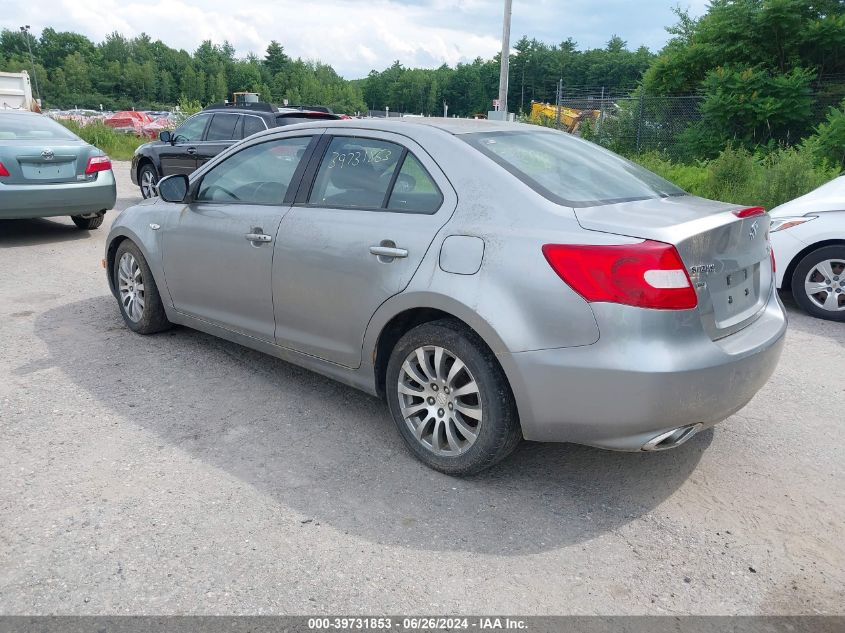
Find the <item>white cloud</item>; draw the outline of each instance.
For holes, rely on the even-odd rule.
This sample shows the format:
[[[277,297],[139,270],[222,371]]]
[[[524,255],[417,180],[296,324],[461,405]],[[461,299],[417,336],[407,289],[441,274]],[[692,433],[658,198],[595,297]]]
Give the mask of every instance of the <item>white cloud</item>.
[[[0,28],[13,28],[29,23],[37,33],[44,27],[81,32],[97,42],[115,30],[131,37],[143,32],[172,46],[192,51],[206,38],[219,43],[227,38],[240,56],[252,52],[261,55],[271,38],[281,42],[289,54],[327,62],[347,78],[362,77],[372,68],[383,69],[397,59],[407,66],[434,66],[493,56],[500,48],[502,0],[322,0],[316,3],[299,0],[250,0],[241,4],[227,0],[28,0],[0,0]],[[615,32],[634,47],[643,44],[657,49],[666,39],[662,27],[675,21],[669,9],[674,0],[603,0],[570,0],[566,3],[554,0],[515,1],[513,39],[526,34],[555,44],[571,36],[582,46],[602,46]],[[694,16],[703,12],[705,0],[688,0]]]

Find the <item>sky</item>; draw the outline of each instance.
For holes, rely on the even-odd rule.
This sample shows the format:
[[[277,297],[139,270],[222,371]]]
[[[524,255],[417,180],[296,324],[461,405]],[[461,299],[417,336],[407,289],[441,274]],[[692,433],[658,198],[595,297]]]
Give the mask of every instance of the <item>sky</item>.
[[[363,77],[372,69],[382,70],[397,60],[407,67],[432,67],[494,56],[501,46],[503,0],[213,0],[0,0],[0,28],[16,29],[28,23],[36,34],[46,27],[83,33],[97,43],[114,30],[131,37],[143,32],[175,48],[192,51],[206,38],[220,44],[226,38],[241,56],[253,52],[262,56],[269,40],[279,40],[289,55],[326,62],[347,79]],[[658,51],[669,37],[664,27],[675,22],[670,8],[677,5],[689,9],[694,17],[706,11],[706,0],[513,0],[512,43],[524,34],[549,43],[558,43],[571,36],[582,48],[603,47],[613,34],[621,36],[633,50],[642,45]]]

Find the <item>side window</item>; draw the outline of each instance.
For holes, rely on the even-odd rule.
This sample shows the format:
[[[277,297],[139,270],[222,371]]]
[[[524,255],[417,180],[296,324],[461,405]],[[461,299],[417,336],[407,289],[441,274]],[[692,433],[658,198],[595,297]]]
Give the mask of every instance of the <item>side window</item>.
[[[442,195],[436,184],[420,162],[412,154],[407,153],[389,200],[388,209],[412,213],[433,214],[439,209],[443,201]]]
[[[198,202],[257,204],[281,204],[290,185],[296,170],[302,159],[311,140],[310,136],[270,141],[249,147],[228,157],[203,176],[196,198]]]
[[[243,132],[242,137],[245,138],[259,132],[263,131],[267,129],[263,119],[255,116],[245,115],[243,118]]]
[[[380,140],[355,137],[335,137],[329,146],[320,166],[309,200],[309,204],[332,207],[383,208],[395,172],[404,150],[400,145]]]
[[[174,132],[174,138],[179,142],[193,142],[202,140],[203,132],[210,116],[209,114],[198,114],[188,119],[178,128]]]
[[[208,129],[205,140],[210,141],[226,141],[234,139],[235,133],[235,128],[239,117],[237,114],[225,113],[216,113],[213,117]]]

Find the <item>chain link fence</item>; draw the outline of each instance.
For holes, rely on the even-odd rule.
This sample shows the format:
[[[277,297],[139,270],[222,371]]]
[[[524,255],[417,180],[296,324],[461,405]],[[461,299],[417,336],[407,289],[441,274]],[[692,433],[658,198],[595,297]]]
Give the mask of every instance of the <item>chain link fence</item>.
[[[576,133],[618,152],[626,154],[660,151],[670,156],[676,156],[679,144],[683,142],[684,136],[695,124],[702,120],[701,106],[704,100],[703,95],[672,96],[650,96],[644,93],[616,91],[594,88],[580,87],[574,90],[565,88],[560,102],[562,107],[585,111],[584,118]],[[810,122],[812,127],[823,121],[830,108],[839,106],[845,98],[845,78],[840,81],[832,81],[814,86]]]

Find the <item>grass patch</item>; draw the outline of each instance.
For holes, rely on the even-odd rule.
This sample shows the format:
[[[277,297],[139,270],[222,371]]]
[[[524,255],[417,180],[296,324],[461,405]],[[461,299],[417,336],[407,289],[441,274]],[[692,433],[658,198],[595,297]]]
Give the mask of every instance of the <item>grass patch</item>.
[[[839,170],[826,163],[819,163],[809,150],[798,148],[785,148],[774,151],[765,156],[757,156],[743,149],[728,148],[722,151],[718,157],[710,161],[699,161],[694,164],[675,163],[659,153],[649,153],[629,158],[674,183],[689,193],[706,198],[750,206],[762,206],[769,209],[809,192],[838,175]]]
[[[59,122],[85,141],[102,150],[113,160],[131,160],[137,147],[149,141],[130,134],[115,131],[101,122],[95,122],[82,126],[73,121],[61,120]]]

